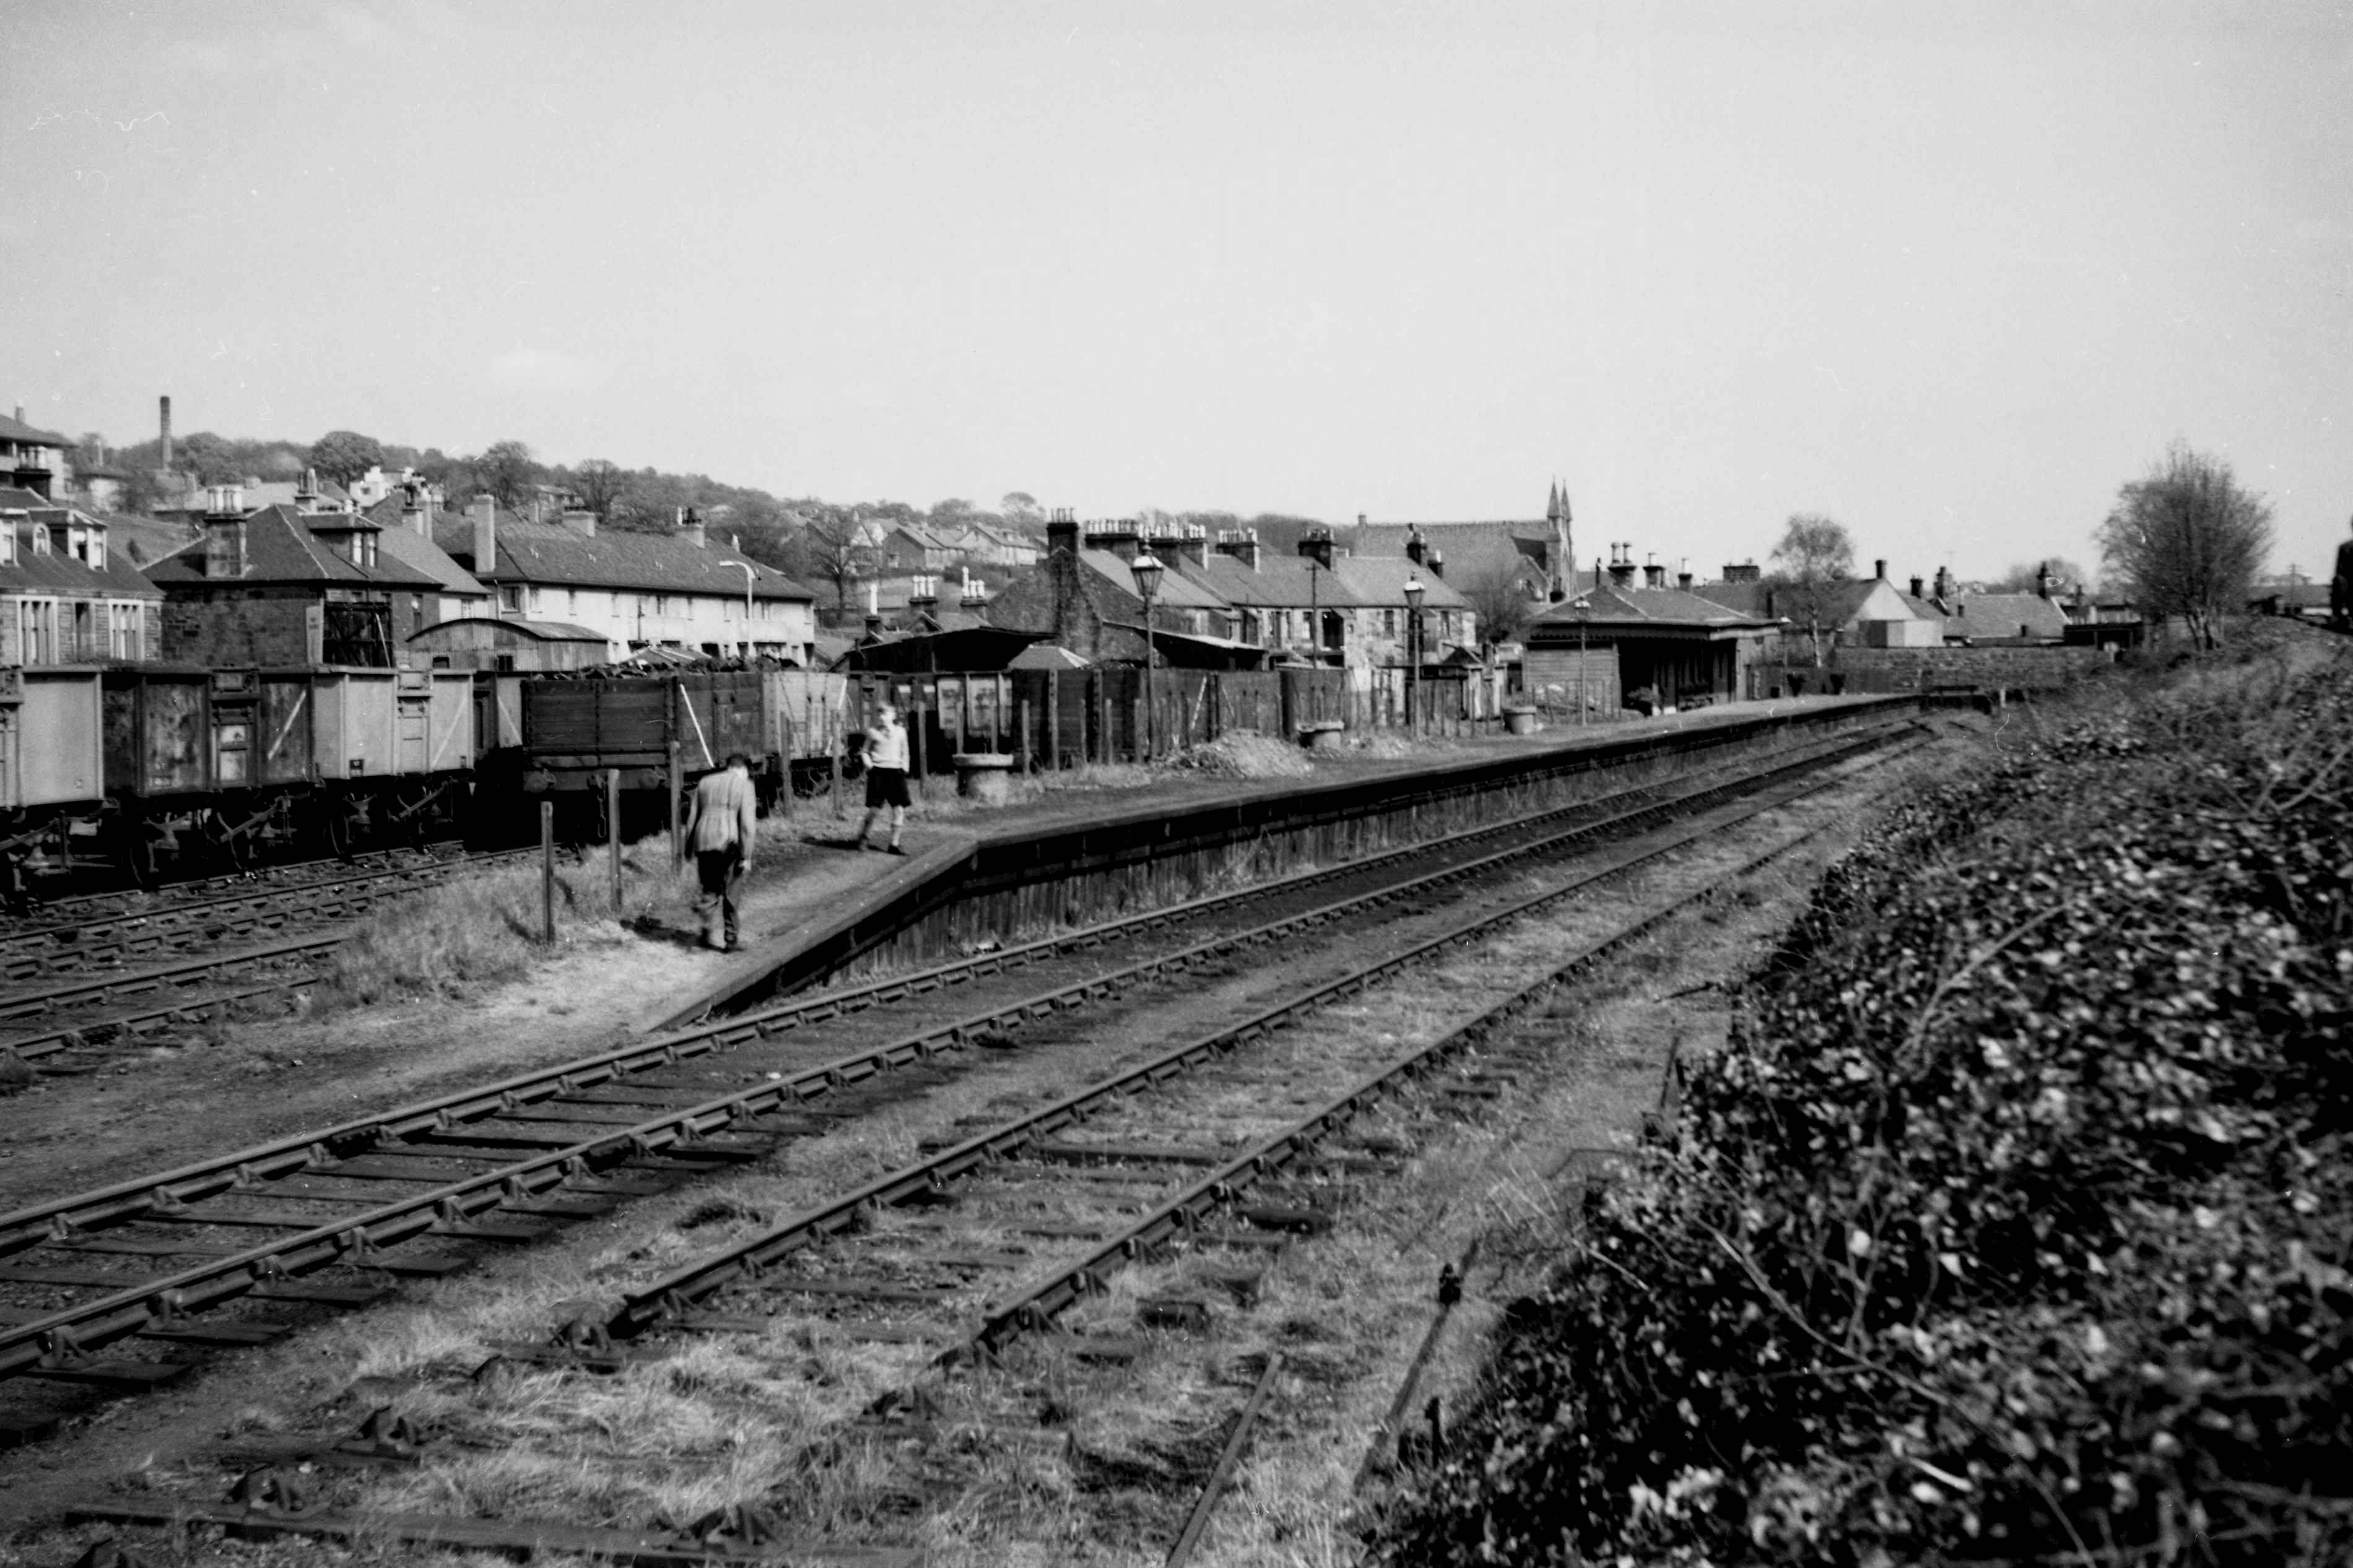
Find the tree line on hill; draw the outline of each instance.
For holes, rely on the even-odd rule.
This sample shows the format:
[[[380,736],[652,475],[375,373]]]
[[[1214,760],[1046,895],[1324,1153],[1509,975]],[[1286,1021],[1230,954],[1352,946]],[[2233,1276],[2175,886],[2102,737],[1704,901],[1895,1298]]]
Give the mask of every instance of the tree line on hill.
[[[573,465],[542,463],[523,441],[500,440],[471,455],[384,442],[357,432],[335,429],[313,442],[231,438],[201,430],[174,439],[172,468],[196,485],[299,478],[307,468],[342,486],[379,467],[391,475],[409,468],[437,486],[452,507],[487,494],[507,508],[525,508],[545,489],[596,514],[601,527],[664,531],[689,508],[750,554],[845,603],[856,584],[877,574],[865,527],[993,525],[1040,537],[1047,511],[1028,491],[1008,492],[994,510],[957,497],[923,510],[902,501],[840,503],[812,497],[782,499],[762,489],[592,458]],[[2181,620],[2196,640],[2211,647],[2225,618],[2244,609],[2274,537],[2268,500],[2240,486],[2228,463],[2176,442],[2142,479],[2121,486],[2116,506],[2095,531],[2110,595],[2126,595],[2147,615]],[[1855,571],[1854,542],[1842,523],[1817,513],[1791,515],[1771,555],[1769,580],[1789,590],[1800,607]],[[1292,514],[1211,510],[1171,510],[1145,507],[1137,515],[1144,523],[1198,524],[1210,535],[1250,527],[1266,552],[1288,555],[1321,521]],[[160,438],[114,449],[92,432],[80,437],[75,460],[85,467],[110,466],[123,475],[126,508],[139,513],[173,500],[160,473]],[[1514,584],[1502,576],[1458,584],[1496,641],[1517,635],[1531,613]],[[2014,563],[1989,591],[2033,592],[2042,570],[2064,587],[2091,584],[2091,574],[2069,560]]]

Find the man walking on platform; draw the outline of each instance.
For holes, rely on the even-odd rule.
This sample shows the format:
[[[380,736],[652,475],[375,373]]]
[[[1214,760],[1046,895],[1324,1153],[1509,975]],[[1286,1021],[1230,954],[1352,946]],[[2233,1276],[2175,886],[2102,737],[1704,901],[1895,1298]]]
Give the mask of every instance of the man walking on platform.
[[[911,803],[907,782],[908,738],[895,708],[887,704],[881,709],[876,724],[866,732],[866,813],[856,838],[859,848],[868,848],[868,837],[879,813],[887,807],[891,813],[887,853],[905,855],[899,842],[906,811]]]
[[[739,947],[737,884],[751,872],[756,833],[756,795],[750,774],[750,758],[740,752],[730,755],[724,767],[702,778],[694,793],[689,835],[696,860],[700,891],[696,908],[702,925],[702,943],[706,948],[733,952]]]

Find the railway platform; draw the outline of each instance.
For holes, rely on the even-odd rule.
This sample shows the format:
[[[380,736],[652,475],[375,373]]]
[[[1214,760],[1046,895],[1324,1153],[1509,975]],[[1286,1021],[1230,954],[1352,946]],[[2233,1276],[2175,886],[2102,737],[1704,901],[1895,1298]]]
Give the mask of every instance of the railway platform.
[[[798,800],[789,818],[770,821],[763,837],[778,845],[746,900],[743,952],[702,960],[681,974],[688,993],[655,1026],[670,1029],[879,963],[916,963],[987,948],[1009,933],[1166,902],[1313,860],[1337,860],[1552,799],[1569,800],[1594,780],[1671,774],[1694,760],[1761,750],[1918,709],[1912,697],[1819,697],[1730,705],[1662,718],[1428,744],[1400,751],[1302,750],[1313,771],[1303,776],[1240,780],[1176,769],[1119,769],[1105,786],[1028,788],[1006,806],[968,810],[947,781],[933,781],[931,799],[909,815],[901,858],[843,847],[863,814],[847,789],[839,817],[826,796]]]

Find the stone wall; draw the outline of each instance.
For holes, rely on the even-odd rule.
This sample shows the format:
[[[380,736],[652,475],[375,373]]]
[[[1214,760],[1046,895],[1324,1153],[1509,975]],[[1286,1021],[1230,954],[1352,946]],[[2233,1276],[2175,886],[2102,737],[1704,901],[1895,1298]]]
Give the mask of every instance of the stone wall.
[[[1807,694],[1821,694],[1839,685],[1848,693],[1913,692],[1942,687],[2025,689],[2061,688],[2114,662],[2109,649],[2063,647],[1884,648],[1841,647],[1820,670],[1810,665],[1758,665],[1753,677],[1759,695],[1778,684],[1787,693],[1798,680]]]

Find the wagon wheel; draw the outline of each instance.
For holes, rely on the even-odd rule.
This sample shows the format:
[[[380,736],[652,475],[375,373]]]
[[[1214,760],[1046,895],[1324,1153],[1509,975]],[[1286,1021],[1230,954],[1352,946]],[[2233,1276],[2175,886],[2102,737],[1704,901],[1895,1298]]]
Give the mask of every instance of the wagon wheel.
[[[249,869],[252,862],[252,847],[247,837],[237,831],[223,813],[215,808],[206,812],[201,821],[200,833],[206,846],[217,858],[230,869],[240,872]]]
[[[321,829],[330,854],[340,859],[350,860],[363,837],[354,809],[348,802],[331,800],[322,805]]]
[[[153,891],[161,881],[161,856],[158,839],[143,818],[127,816],[119,819],[115,831],[118,857],[134,886],[142,891]]]

